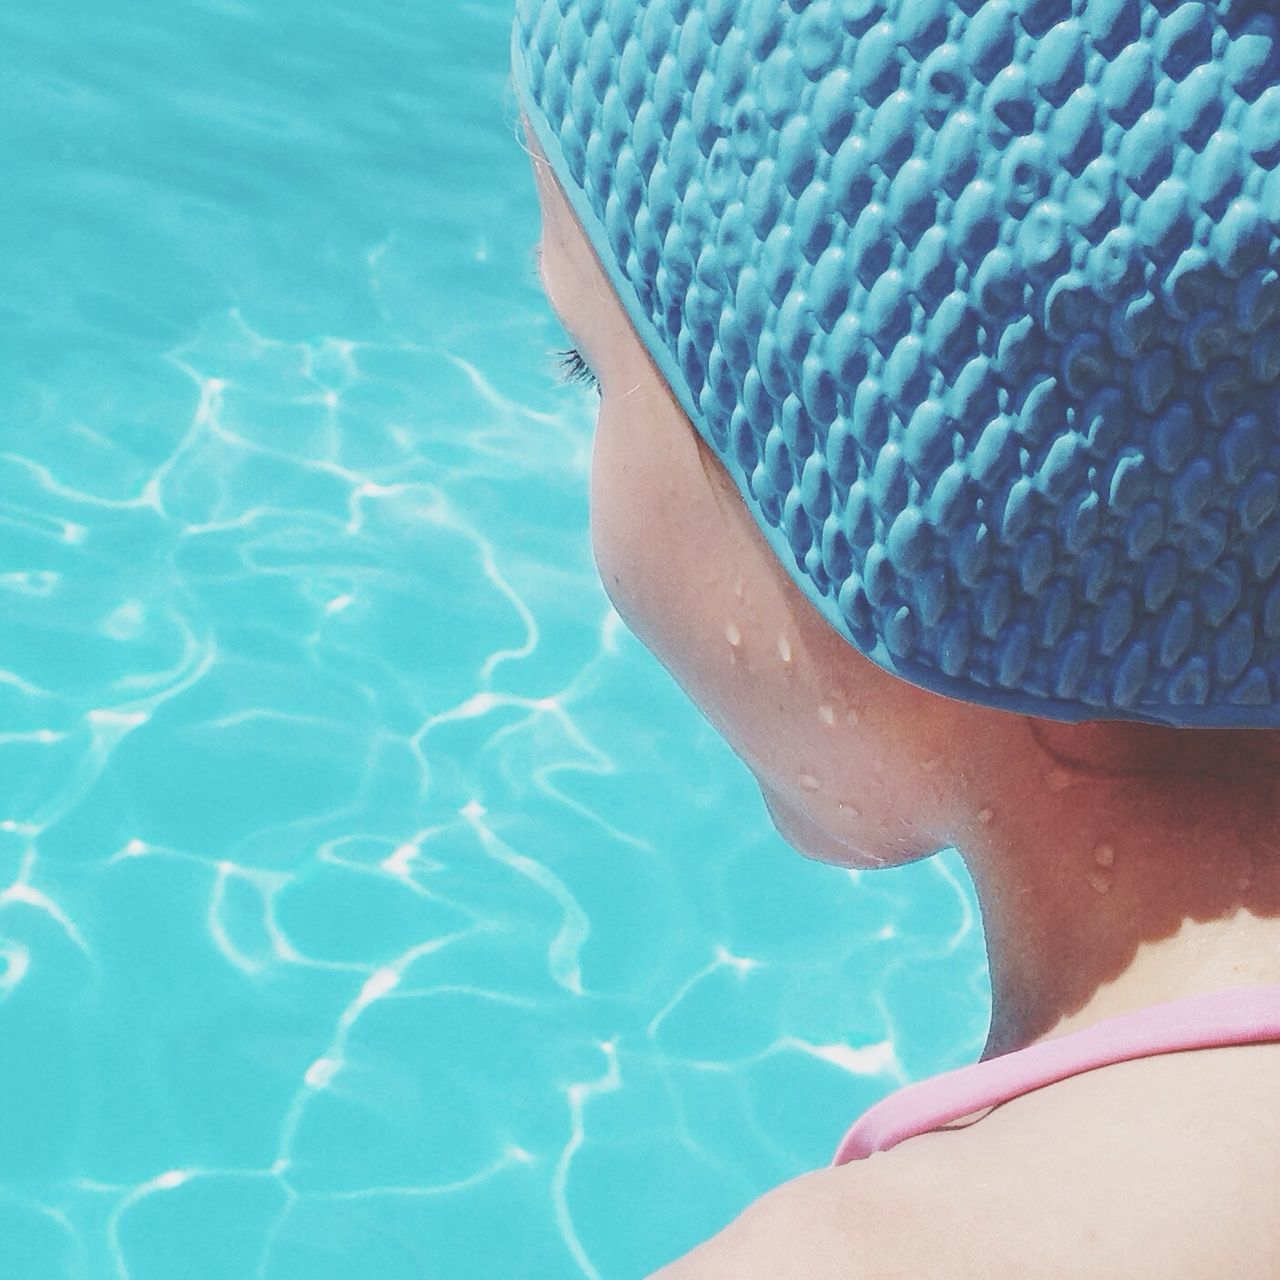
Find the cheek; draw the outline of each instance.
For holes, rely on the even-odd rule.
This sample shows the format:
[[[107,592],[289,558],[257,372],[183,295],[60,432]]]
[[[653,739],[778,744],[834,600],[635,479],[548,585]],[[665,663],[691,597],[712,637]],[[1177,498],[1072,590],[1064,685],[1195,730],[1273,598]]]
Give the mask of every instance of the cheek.
[[[699,521],[705,522],[705,498],[694,491],[685,470],[687,442],[673,441],[660,420],[646,420],[642,412],[629,406],[620,409],[607,396],[598,419],[593,448],[590,493],[592,547],[600,578],[614,606],[632,631],[665,662],[688,640],[691,607],[697,602],[707,563],[692,552],[700,543]]]
[[[842,865],[868,867],[900,863],[934,851],[908,817],[920,808],[919,780],[909,767],[898,778],[902,742],[913,738],[902,684],[847,647],[789,581],[732,493],[717,491],[702,464],[692,429],[683,418],[643,399],[605,396],[593,444],[591,484],[591,539],[600,580],[625,624],[666,668],[756,776],[781,832],[800,852]],[[815,792],[805,779],[821,779]]]
[[[647,551],[643,531],[635,519],[634,477],[629,478],[630,463],[609,409],[602,405],[593,441],[590,484],[590,531],[593,554],[601,582],[618,613],[634,630],[634,619],[644,594],[637,582],[638,561]]]
[[[591,522],[593,552],[602,583],[622,619],[742,758],[755,770],[760,762],[760,744],[780,737],[779,714],[787,699],[771,663],[753,660],[749,650],[768,649],[775,642],[757,624],[737,588],[750,600],[761,595],[760,568],[724,517],[721,502],[703,465],[692,427],[675,413],[645,416],[627,403],[619,412],[606,403],[598,424],[592,461]]]

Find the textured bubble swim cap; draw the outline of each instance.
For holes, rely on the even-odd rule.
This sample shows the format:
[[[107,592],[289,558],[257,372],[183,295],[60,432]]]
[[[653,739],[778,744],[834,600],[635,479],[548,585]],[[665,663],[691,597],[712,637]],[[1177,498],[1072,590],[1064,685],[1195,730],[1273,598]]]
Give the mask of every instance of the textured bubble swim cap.
[[[1269,0],[518,0],[513,66],[520,103],[638,333],[686,414],[729,472],[781,563],[825,618],[871,660],[917,685],[983,705],[1065,720],[1116,718],[1201,726],[1280,726],[1280,30]]]

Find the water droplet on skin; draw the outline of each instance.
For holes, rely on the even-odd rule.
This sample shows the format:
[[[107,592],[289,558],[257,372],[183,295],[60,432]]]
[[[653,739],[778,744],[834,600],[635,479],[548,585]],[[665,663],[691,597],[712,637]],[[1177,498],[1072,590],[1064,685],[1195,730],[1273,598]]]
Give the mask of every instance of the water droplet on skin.
[[[1090,885],[1097,893],[1104,894],[1108,892],[1111,886],[1111,877],[1102,871],[1091,871],[1087,878]]]
[[[993,818],[993,811],[989,808],[984,807],[978,812],[977,817],[978,822],[983,825],[989,825]]]
[[[735,596],[739,599],[743,599],[744,583],[743,578],[739,578],[735,586]]]
[[[818,716],[826,725],[834,725],[835,719],[835,713],[833,707],[823,704],[818,709]]]
[[[778,645],[778,651],[781,661],[785,664],[789,664],[792,660],[792,650],[789,640],[784,636],[779,638]]]
[[[1073,779],[1069,771],[1056,766],[1045,775],[1045,780],[1049,789],[1054,792],[1061,792],[1072,785]]]
[[[801,774],[798,780],[800,787],[804,790],[810,792],[816,792],[819,788],[819,782],[815,776],[808,774]]]
[[[1115,851],[1113,846],[1107,843],[1101,843],[1094,850],[1094,861],[1099,867],[1110,868],[1115,863]]]
[[[860,713],[855,709],[850,709],[846,715],[846,720],[849,725],[854,726],[860,724]]]
[[[843,802],[838,802],[837,809],[846,813],[852,818],[856,819],[861,817],[861,811],[854,805]]]
[[[737,626],[732,623],[728,623],[725,629],[725,636],[730,646],[736,649],[741,643],[741,634]]]

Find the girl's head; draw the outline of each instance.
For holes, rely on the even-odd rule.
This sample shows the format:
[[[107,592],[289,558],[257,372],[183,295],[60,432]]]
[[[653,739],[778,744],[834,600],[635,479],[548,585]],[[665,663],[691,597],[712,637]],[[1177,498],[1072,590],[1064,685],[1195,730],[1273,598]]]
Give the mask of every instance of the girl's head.
[[[873,864],[969,839],[997,820],[997,793],[1070,788],[1069,777],[1144,779],[1152,799],[1252,787],[1275,762],[1269,735],[1171,732],[1168,726],[1274,726],[1280,689],[1280,441],[1276,440],[1280,278],[1270,265],[1275,247],[1268,121],[1280,114],[1274,22],[1263,14],[1199,8],[1189,36],[1162,5],[1071,5],[732,4],[686,0],[524,0],[516,33],[516,77],[540,161],[548,287],[604,390],[593,482],[593,534],[603,579],[622,613],[750,763],[784,832],[815,854]],[[1108,70],[1143,63],[1147,80]]]
[[[549,298],[600,386],[601,401],[593,454],[591,501],[592,540],[601,579],[623,619],[665,665],[753,770],[783,834],[814,856],[872,865],[932,851],[948,842],[928,824],[928,791],[912,796],[913,765],[940,755],[946,736],[942,721],[953,704],[888,675],[851,648],[814,610],[779,565],[722,465],[697,434],[641,344],[547,163],[534,154],[543,214],[542,272]],[[880,804],[867,793],[870,777],[878,791],[901,790],[902,796]]]
[[[899,863],[956,842],[970,849],[1003,829],[1012,804],[1039,814],[1041,798],[1054,797],[1068,812],[1090,782],[1119,786],[1128,807],[1144,797],[1192,823],[1195,814],[1250,811],[1271,821],[1273,805],[1257,802],[1272,791],[1280,762],[1280,736],[1266,731],[1194,731],[1123,721],[1064,723],[1035,719],[937,695],[889,674],[854,649],[812,606],[781,566],[723,466],[692,426],[639,339],[550,167],[529,138],[542,210],[541,271],[549,298],[600,387],[601,401],[593,454],[592,539],[601,578],[620,614],[677,679],[752,769],[783,835],[808,855],[859,867]]]

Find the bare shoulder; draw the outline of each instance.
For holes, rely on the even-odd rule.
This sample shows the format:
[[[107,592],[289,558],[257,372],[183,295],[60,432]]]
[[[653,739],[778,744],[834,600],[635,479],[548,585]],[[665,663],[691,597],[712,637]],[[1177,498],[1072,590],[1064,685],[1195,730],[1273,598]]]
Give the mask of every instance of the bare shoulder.
[[[685,1257],[656,1273],[650,1280],[839,1280],[906,1280],[936,1273],[939,1221],[925,1187],[904,1179],[899,1162],[879,1158],[855,1166],[817,1171],[788,1182],[756,1201],[729,1227]]]
[[[1275,1083],[1280,1076],[1280,1046],[1254,1046],[1176,1055],[1116,1065],[1014,1100],[964,1129],[923,1135],[886,1154],[848,1166],[807,1174],[762,1197],[725,1231],[654,1276],[654,1280],[1022,1280],[1028,1275],[1061,1280],[1163,1280],[1174,1274],[1182,1280],[1276,1280],[1280,1266],[1280,1112],[1274,1107]]]

